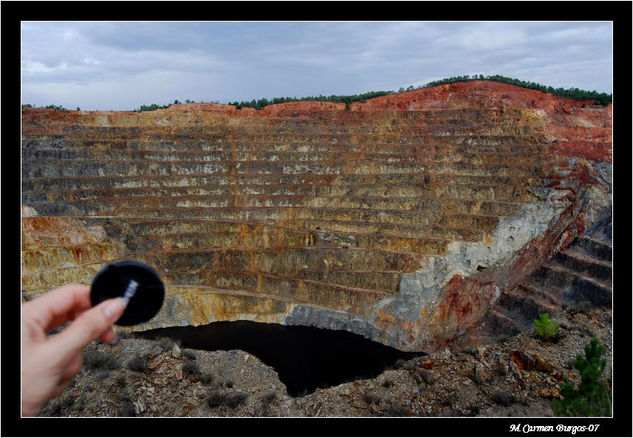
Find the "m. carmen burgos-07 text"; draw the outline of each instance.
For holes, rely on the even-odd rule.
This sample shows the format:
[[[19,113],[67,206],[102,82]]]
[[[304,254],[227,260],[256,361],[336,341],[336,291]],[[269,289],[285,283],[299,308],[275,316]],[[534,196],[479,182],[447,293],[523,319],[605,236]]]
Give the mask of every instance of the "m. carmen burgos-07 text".
[[[527,424],[521,425],[520,423],[510,425],[510,432],[520,432],[524,433],[541,432],[569,432],[573,435],[579,432],[596,432],[601,424],[596,424],[573,426],[561,424],[555,425],[533,425]]]

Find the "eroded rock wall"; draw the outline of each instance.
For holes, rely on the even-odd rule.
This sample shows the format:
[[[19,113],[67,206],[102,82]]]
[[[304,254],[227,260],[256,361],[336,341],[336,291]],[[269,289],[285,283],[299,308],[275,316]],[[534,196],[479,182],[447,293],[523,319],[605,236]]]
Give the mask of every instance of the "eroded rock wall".
[[[348,330],[406,351],[434,351],[451,343],[481,318],[501,294],[515,286],[611,206],[611,109],[500,83],[477,81],[451,84],[376,98],[346,109],[342,103],[304,102],[271,105],[259,111],[214,104],[187,104],[150,112],[78,112],[31,109],[23,110],[23,290],[36,294],[71,281],[88,283],[105,263],[122,259],[138,259],[155,267],[167,285],[167,300],[158,317],[137,329],[242,319]]]

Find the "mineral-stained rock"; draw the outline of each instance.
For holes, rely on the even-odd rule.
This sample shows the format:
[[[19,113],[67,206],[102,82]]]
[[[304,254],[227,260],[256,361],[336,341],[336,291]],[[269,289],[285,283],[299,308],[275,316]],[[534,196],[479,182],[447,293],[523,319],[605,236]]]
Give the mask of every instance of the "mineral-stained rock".
[[[182,357],[182,354],[180,349],[178,345],[176,344],[174,344],[171,353],[171,357],[179,359]]]
[[[611,207],[611,109],[514,86],[487,81],[471,81],[384,96],[350,105],[322,102],[301,102],[271,105],[260,110],[213,104],[187,104],[150,112],[88,112],[24,109],[22,126],[23,180],[23,291],[35,295],[67,282],[88,282],[108,261],[137,259],[155,267],[167,285],[166,302],[158,316],[135,330],[176,325],[196,325],[241,319],[347,330],[406,351],[441,351],[479,322],[502,294],[512,289]]]

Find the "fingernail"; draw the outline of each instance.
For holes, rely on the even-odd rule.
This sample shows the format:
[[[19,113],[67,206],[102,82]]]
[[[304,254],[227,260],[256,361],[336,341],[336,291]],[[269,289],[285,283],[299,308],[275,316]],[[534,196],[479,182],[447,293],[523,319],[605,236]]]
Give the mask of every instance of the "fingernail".
[[[113,321],[117,319],[122,313],[129,302],[129,298],[125,297],[119,297],[114,300],[111,300],[108,304],[104,306],[103,311],[105,315],[108,319]]]

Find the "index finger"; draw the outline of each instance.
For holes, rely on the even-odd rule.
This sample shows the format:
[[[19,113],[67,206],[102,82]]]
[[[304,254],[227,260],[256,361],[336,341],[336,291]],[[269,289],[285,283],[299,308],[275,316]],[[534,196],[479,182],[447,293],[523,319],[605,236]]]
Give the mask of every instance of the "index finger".
[[[46,331],[64,324],[68,321],[74,319],[79,315],[91,307],[90,294],[90,287],[77,284],[69,284],[52,290],[41,296],[23,305],[23,310],[29,312],[29,316],[33,318],[37,325]]]

